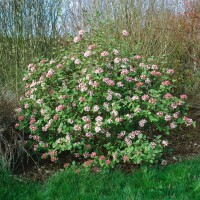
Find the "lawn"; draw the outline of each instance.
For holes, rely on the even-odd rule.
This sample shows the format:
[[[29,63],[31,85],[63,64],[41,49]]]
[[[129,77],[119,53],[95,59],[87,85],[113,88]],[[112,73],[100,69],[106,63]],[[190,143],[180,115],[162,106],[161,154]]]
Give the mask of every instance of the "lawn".
[[[172,199],[177,199],[181,200],[192,199],[200,199],[200,159],[198,156],[197,158],[168,166],[164,168],[160,167],[152,168],[145,173],[138,170],[131,174],[127,174],[117,171],[105,174],[75,174],[68,171],[60,172],[54,175],[43,184],[36,182],[27,182],[14,178],[8,173],[2,172],[0,176],[0,199],[5,200],[41,200],[85,200],[115,200],[113,199],[122,200],[136,200],[165,199],[163,200]]]

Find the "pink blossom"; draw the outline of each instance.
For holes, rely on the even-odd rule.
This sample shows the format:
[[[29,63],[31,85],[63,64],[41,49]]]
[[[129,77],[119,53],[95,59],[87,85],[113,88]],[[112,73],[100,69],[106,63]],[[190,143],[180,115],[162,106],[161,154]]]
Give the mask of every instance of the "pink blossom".
[[[121,131],[118,135],[119,140],[120,139],[124,137],[126,133],[126,131]]]
[[[26,103],[24,107],[25,109],[29,108],[29,104]]]
[[[132,101],[139,100],[139,97],[135,95],[131,98]]]
[[[85,31],[83,30],[79,30],[78,34],[79,32],[79,35],[83,35]]]
[[[106,137],[110,137],[112,135],[108,132],[106,132]]]
[[[102,130],[101,129],[98,125],[96,128],[95,126],[95,132],[98,133]]]
[[[135,55],[133,58],[136,60],[138,60],[142,58],[140,55]]]
[[[103,105],[106,109],[107,108],[109,107],[109,103],[105,102],[104,101]]]
[[[42,159],[46,159],[47,158],[47,154],[45,153],[43,153],[41,157]]]
[[[49,60],[51,61],[49,62],[51,65],[55,63],[57,61],[53,60]]]
[[[144,83],[151,84],[152,81],[148,78],[144,81],[146,82]]]
[[[87,51],[84,53],[84,57],[89,57],[91,55],[91,51]]]
[[[161,76],[162,75],[161,72],[156,71],[152,71],[150,72],[152,76]]]
[[[146,75],[141,75],[140,78],[142,79],[146,79]]]
[[[79,100],[80,102],[84,102],[85,100],[85,98],[84,97],[80,97]]]
[[[115,55],[119,55],[119,51],[115,49],[114,48],[114,53]]]
[[[123,161],[125,162],[129,161],[129,157],[126,155],[123,156]]]
[[[90,122],[90,118],[86,117],[88,116],[84,116],[83,115],[82,120],[88,123]]]
[[[48,61],[44,59],[40,61],[40,63],[44,63],[43,64],[47,62]]]
[[[104,78],[103,81],[104,82],[109,85],[112,86],[116,85],[115,84],[115,82],[109,78]]]
[[[66,97],[66,95],[61,95],[60,94],[59,99],[65,99]]]
[[[129,37],[129,32],[127,30],[123,30],[122,33],[122,35],[127,37],[128,35]]]
[[[88,89],[86,85],[86,83],[83,83],[83,82],[79,84],[78,87],[79,88],[81,92],[87,91]]]
[[[96,152],[93,152],[90,154],[91,158],[97,157],[96,156]]]
[[[115,122],[119,123],[117,122],[122,122],[124,120],[122,118],[118,117],[115,119]]]
[[[121,82],[117,82],[117,86],[119,87],[123,87],[125,85]]]
[[[178,99],[177,105],[181,106],[183,103],[183,101],[179,100]]]
[[[168,69],[167,72],[169,74],[173,74],[174,72],[174,70],[172,69]]]
[[[121,59],[117,57],[117,58],[114,59],[114,63],[118,63],[122,60]]]
[[[77,131],[81,130],[81,127],[79,125],[75,125],[74,128],[75,131]]]
[[[86,124],[82,127],[85,129],[90,129],[91,128],[91,124]]]
[[[162,143],[162,144],[164,147],[168,146],[168,141],[167,140],[163,140]]]
[[[76,157],[80,157],[80,154],[78,153],[74,153],[75,158]]]
[[[89,149],[87,150],[91,149],[91,145],[86,145],[86,149]]]
[[[57,114],[52,117],[54,118],[52,119],[57,120],[59,116]]]
[[[113,160],[116,160],[117,158],[118,153],[116,152],[114,152],[113,155]]]
[[[32,150],[37,151],[38,147],[38,145],[34,145],[34,149]]]
[[[177,112],[173,114],[173,117],[177,119],[179,116],[179,112]]]
[[[191,126],[193,122],[193,120],[185,116],[184,115],[183,119],[185,122],[187,126]]]
[[[103,51],[101,54],[102,57],[108,56],[110,54],[106,51]]]
[[[34,64],[32,63],[27,66],[29,70],[33,67],[34,67]]]
[[[56,161],[56,157],[51,157],[51,161],[54,162]]]
[[[102,155],[98,158],[102,161],[105,160],[105,156],[103,155]]]
[[[173,95],[169,94],[171,93],[166,93],[164,96],[165,99],[173,99]]]
[[[46,76],[47,78],[51,78],[52,76],[55,72],[53,69],[51,69],[47,72]]]
[[[63,167],[66,168],[69,166],[69,163],[64,163]]]
[[[172,120],[171,119],[171,116],[167,114],[165,116],[165,120],[168,121]]]
[[[151,142],[150,144],[152,149],[154,149],[156,147],[156,143],[155,142]]]
[[[152,98],[150,98],[148,102],[152,104],[154,104],[158,101],[156,99]]]
[[[74,43],[78,43],[81,39],[80,37],[76,36],[74,39]]]
[[[85,161],[83,165],[85,166],[83,167],[87,167],[90,166],[93,162],[93,160],[87,160],[89,161]]]
[[[157,116],[162,117],[164,115],[163,112],[160,111],[156,113]]]
[[[64,66],[61,64],[59,64],[55,67],[58,69],[62,68]]]
[[[93,111],[96,112],[99,110],[99,106],[97,105],[96,104],[93,108]]]
[[[90,156],[89,152],[84,152],[86,153],[83,153],[84,158],[88,158]]]
[[[41,99],[39,99],[35,102],[38,104],[44,103],[43,102],[43,100]]]
[[[123,57],[122,62],[126,63],[130,60],[128,58],[124,58]]]
[[[22,81],[24,81],[28,80],[28,77],[24,77],[23,76]]]
[[[102,68],[98,67],[95,71],[96,74],[99,74],[104,72],[104,70]]]
[[[170,128],[173,129],[177,127],[177,125],[173,122],[171,123],[170,124]]]
[[[78,65],[82,62],[78,59],[77,59],[73,62]]]
[[[72,119],[68,119],[67,122],[71,124],[75,123],[74,122]]]
[[[30,125],[34,124],[36,120],[34,119],[36,118],[31,118],[30,122],[29,123]]]
[[[93,91],[88,91],[89,96],[93,96]]]
[[[141,82],[137,82],[136,85],[136,87],[142,87],[140,86],[145,85]]]
[[[187,99],[189,97],[185,94],[183,94],[179,96],[181,97],[179,98],[183,99]]]
[[[134,67],[130,66],[130,70],[131,72],[135,72],[136,70]]]
[[[97,47],[93,44],[92,44],[88,46],[88,49],[91,50],[95,49]]]
[[[127,146],[131,146],[132,144],[132,142],[130,138],[127,137],[123,140],[126,142]]]
[[[56,107],[55,111],[56,109],[56,112],[58,112],[64,109],[64,105],[58,105],[60,106]]]
[[[143,119],[139,121],[139,125],[140,127],[144,127],[144,126],[147,122],[147,120]]]
[[[90,107],[89,106],[85,106],[84,109],[84,111],[89,112],[90,111]]]
[[[66,142],[70,142],[71,140],[70,135],[68,133],[65,138],[66,140]]]
[[[111,162],[109,159],[105,161],[105,164],[109,165]]]
[[[144,94],[141,98],[142,98],[143,101],[145,101],[149,99],[149,95]]]
[[[75,59],[75,57],[73,56],[69,59],[72,61],[76,60]]]
[[[18,117],[18,121],[23,121],[24,119],[24,115],[23,117],[22,115]]]
[[[85,137],[92,138],[93,136],[94,135],[90,132],[87,132],[85,135],[87,136]]]
[[[156,70],[158,69],[158,66],[154,64],[154,65],[151,66],[151,69]]]
[[[95,80],[92,84],[92,87],[98,87],[99,83],[96,81]]]
[[[22,111],[22,109],[20,108],[16,108],[15,111],[16,112],[18,113]]]
[[[162,85],[167,86],[171,84],[172,83],[168,80],[163,82],[162,81]]]
[[[171,106],[174,110],[175,109],[177,108],[177,104],[176,103],[172,103]]]
[[[15,124],[15,128],[17,128],[21,125],[18,123],[17,123]]]
[[[126,69],[123,69],[122,68],[121,75],[126,75],[130,72]]]
[[[141,109],[140,108],[136,108],[135,111],[136,113],[140,113],[141,111]]]

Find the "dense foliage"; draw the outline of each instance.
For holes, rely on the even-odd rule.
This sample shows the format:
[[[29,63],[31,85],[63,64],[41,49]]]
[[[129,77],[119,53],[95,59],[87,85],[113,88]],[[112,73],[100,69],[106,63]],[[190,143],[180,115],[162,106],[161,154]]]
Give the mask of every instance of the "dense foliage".
[[[53,162],[57,160],[62,152],[67,152],[71,159],[66,159],[66,166],[71,162],[74,164],[80,163],[87,169],[92,169],[99,172],[101,167],[105,168],[109,168],[121,163],[144,164],[154,163],[159,161],[166,146],[168,146],[168,142],[165,137],[169,134],[172,129],[178,128],[181,124],[194,125],[193,120],[187,117],[187,95],[183,94],[178,97],[173,95],[173,77],[174,70],[166,67],[159,67],[152,58],[145,60],[134,52],[130,54],[126,50],[126,46],[129,41],[129,33],[125,30],[122,32],[123,42],[119,43],[116,39],[111,36],[103,39],[100,33],[93,31],[86,33],[81,29],[78,36],[66,47],[61,56],[54,60],[42,60],[28,65],[28,69],[25,73],[23,80],[25,89],[25,94],[21,99],[21,108],[17,109],[18,121],[16,127],[20,129],[24,129],[26,133],[30,133],[28,142],[33,148],[35,152],[40,152],[43,160],[50,157]]]

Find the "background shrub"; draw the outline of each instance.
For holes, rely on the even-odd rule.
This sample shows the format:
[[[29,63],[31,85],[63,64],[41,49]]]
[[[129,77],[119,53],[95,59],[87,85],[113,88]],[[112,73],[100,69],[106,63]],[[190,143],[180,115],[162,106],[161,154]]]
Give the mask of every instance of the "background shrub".
[[[43,159],[50,157],[53,162],[57,159],[58,155],[64,152],[68,152],[71,157],[70,161],[82,163],[85,168],[96,167],[103,167],[108,168],[113,167],[118,163],[144,164],[157,162],[163,153],[164,147],[168,146],[168,142],[164,136],[169,134],[171,129],[174,129],[184,123],[188,126],[195,124],[187,115],[188,106],[185,102],[187,95],[183,94],[179,97],[173,96],[173,84],[175,81],[172,77],[174,70],[166,67],[158,66],[153,57],[146,60],[133,52],[129,53],[127,49],[130,33],[124,29],[122,33],[123,39],[121,43],[112,35],[102,38],[102,32],[93,28],[88,35],[85,35],[83,30],[79,30],[79,35],[74,38],[73,41],[57,59],[53,60],[43,60],[28,65],[28,70],[23,78],[25,90],[25,95],[21,97],[21,108],[17,109],[18,115],[18,122],[15,126],[24,129],[26,133],[30,133],[29,137],[32,141],[31,144],[35,152],[41,152]]]

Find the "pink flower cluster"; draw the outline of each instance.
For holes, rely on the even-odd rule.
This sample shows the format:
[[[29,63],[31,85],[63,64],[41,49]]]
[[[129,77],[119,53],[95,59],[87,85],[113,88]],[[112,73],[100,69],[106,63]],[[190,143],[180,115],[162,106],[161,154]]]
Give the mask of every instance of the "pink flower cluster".
[[[191,126],[193,124],[193,120],[192,119],[185,116],[184,115],[183,119],[185,122],[187,126]]]
[[[47,78],[51,78],[55,72],[53,69],[51,69],[47,72],[46,76]]]
[[[104,82],[110,86],[114,86],[115,84],[115,82],[109,78],[104,78],[103,81]]]
[[[123,30],[122,32],[123,36],[127,36],[126,37],[130,35],[128,31],[127,30]]]
[[[109,55],[110,54],[106,51],[103,51],[101,54],[102,57],[105,57]]]

